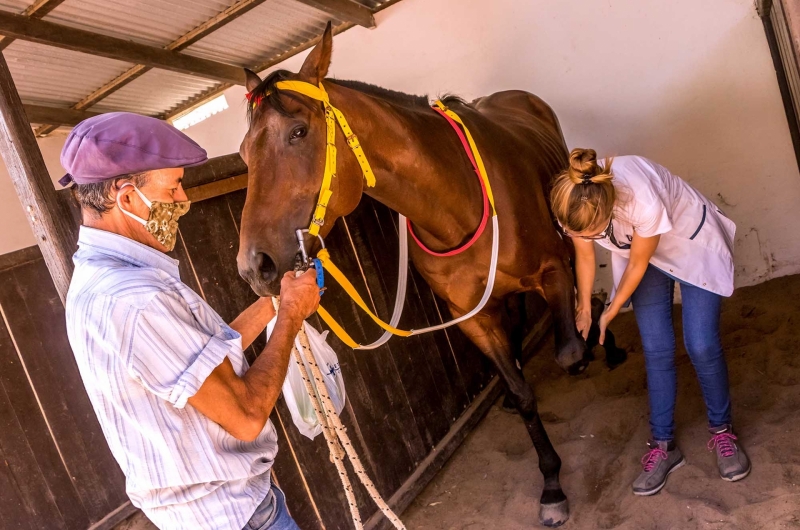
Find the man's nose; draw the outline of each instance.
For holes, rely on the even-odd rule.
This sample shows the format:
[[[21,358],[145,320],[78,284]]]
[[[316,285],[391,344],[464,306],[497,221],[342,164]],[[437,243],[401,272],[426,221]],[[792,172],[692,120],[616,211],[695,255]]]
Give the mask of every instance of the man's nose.
[[[183,187],[182,183],[180,183],[176,191],[174,197],[174,201],[179,202],[188,201],[189,199]]]

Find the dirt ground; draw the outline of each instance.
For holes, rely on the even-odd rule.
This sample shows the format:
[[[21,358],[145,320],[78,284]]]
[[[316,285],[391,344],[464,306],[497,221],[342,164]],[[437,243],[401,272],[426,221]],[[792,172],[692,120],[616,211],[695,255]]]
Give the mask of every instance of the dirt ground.
[[[677,411],[677,439],[688,464],[671,475],[664,491],[652,497],[634,497],[629,486],[637,474],[648,434],[646,384],[641,345],[632,313],[623,314],[611,324],[620,346],[629,349],[629,361],[612,372],[602,363],[602,352],[583,376],[571,377],[560,371],[553,360],[553,338],[547,338],[525,369],[526,376],[536,387],[541,414],[551,438],[563,461],[561,481],[571,505],[571,519],[563,528],[570,530],[608,529],[643,530],[737,529],[742,530],[800,528],[800,275],[738,290],[723,306],[722,335],[729,366],[735,427],[754,465],[749,477],[738,483],[725,483],[718,477],[714,457],[705,447],[708,439],[704,406],[694,372],[680,340],[677,358],[679,385]],[[409,529],[525,529],[537,527],[538,498],[542,487],[535,450],[519,417],[502,411],[497,404],[402,517]],[[676,311],[676,329],[680,337],[680,307]]]

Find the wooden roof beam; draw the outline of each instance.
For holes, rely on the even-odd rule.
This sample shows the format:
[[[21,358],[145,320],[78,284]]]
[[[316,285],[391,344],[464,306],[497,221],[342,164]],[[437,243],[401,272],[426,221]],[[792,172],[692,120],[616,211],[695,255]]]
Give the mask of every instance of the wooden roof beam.
[[[66,0],[38,0],[23,11],[22,15],[34,19],[40,19],[64,2]],[[0,51],[1,51],[8,47],[15,39],[3,36],[0,36]]]
[[[183,54],[173,51],[137,43],[127,40],[103,35],[87,31],[0,11],[0,34],[10,37],[123,61],[216,80],[223,82],[243,85],[245,81],[244,71],[239,67]]]
[[[368,28],[374,28],[376,25],[372,11],[366,7],[350,0],[296,0],[302,3],[308,5],[324,12],[344,22],[348,22]]]
[[[71,109],[25,104],[23,106],[30,123],[35,124],[48,124],[57,127],[61,125],[75,126],[82,121],[89,118],[101,114],[96,112],[80,111]]]

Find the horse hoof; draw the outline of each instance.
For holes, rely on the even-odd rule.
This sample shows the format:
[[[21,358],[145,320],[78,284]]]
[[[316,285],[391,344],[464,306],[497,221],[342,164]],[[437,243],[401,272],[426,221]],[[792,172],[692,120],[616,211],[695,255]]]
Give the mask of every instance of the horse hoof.
[[[627,360],[627,353],[626,349],[616,348],[612,350],[610,348],[606,350],[606,362],[609,369],[612,370],[616,368],[622,364]]]
[[[554,528],[563,525],[569,518],[569,507],[568,502],[566,499],[557,503],[547,504],[540,504],[539,520],[542,525],[549,528]]]

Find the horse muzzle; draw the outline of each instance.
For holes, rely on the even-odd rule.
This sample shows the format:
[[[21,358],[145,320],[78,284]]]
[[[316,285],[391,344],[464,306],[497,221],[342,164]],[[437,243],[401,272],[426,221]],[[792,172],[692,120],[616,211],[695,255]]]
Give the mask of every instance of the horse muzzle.
[[[240,252],[237,258],[238,271],[241,277],[249,283],[254,292],[260,296],[276,296],[280,294],[280,280],[282,276],[277,260],[267,253],[254,249],[253,250]]]

